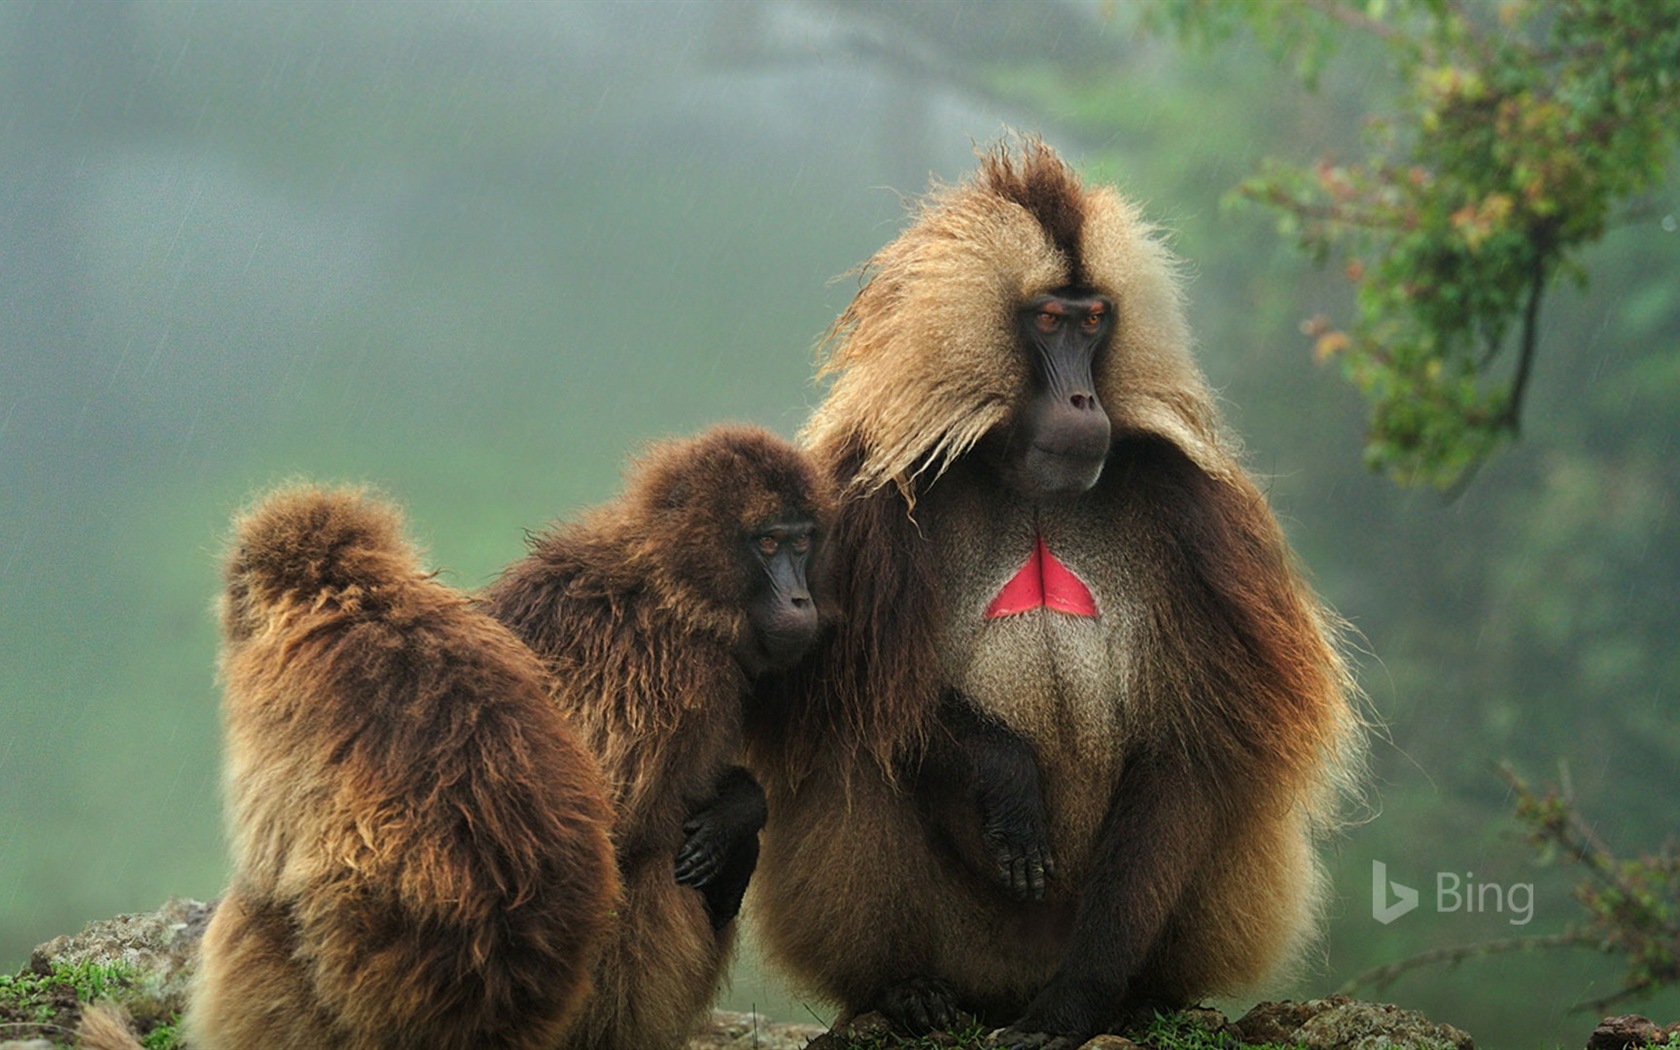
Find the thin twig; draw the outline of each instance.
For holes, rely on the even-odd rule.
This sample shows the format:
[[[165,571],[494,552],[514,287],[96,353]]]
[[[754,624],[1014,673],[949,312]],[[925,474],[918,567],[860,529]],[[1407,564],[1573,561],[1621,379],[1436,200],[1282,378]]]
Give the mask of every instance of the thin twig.
[[[1583,843],[1587,854],[1581,858],[1607,876],[1615,877],[1620,883],[1615,857],[1608,844],[1581,815],[1569,766],[1566,761],[1559,761],[1559,780],[1561,787],[1561,797],[1569,818],[1569,830]]]
[[[37,1021],[27,1022],[0,1022],[0,1029],[50,1029],[69,1034],[73,1031],[66,1026],[46,1021]]]
[[[1271,189],[1257,190],[1239,186],[1238,194],[1249,200],[1285,211],[1300,219],[1374,231],[1390,232],[1397,228],[1397,223],[1378,210],[1361,211],[1342,205],[1321,205],[1301,201],[1284,190]]]
[[[1599,947],[1596,940],[1581,932],[1569,931],[1561,934],[1539,935],[1493,940],[1466,945],[1430,949],[1390,964],[1368,970],[1350,979],[1337,992],[1346,995],[1369,983],[1379,992],[1408,971],[1441,962],[1456,964],[1468,959],[1492,954],[1523,950],[1565,947]]]
[[[1376,35],[1387,42],[1403,41],[1412,42],[1407,34],[1395,27],[1350,8],[1336,3],[1332,0],[1304,0],[1304,6],[1352,28]]]
[[[1575,1003],[1570,1009],[1575,1012],[1583,1012],[1590,1011],[1601,1016],[1608,1016],[1611,1007],[1619,1003],[1651,995],[1653,989],[1646,987],[1625,987],[1609,995],[1595,1000]]]

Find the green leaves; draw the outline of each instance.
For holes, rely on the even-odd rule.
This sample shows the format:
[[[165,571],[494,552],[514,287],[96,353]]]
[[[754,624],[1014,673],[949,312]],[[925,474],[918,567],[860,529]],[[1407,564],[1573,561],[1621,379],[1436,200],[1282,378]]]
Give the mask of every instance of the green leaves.
[[[1576,943],[1625,957],[1626,967],[1621,987],[1590,1004],[1599,1013],[1622,1001],[1641,998],[1680,982],[1680,854],[1673,843],[1654,853],[1631,858],[1615,857],[1579,813],[1567,790],[1553,789],[1540,796],[1506,766],[1500,771],[1516,798],[1516,816],[1526,827],[1530,842],[1541,850],[1543,859],[1562,856],[1583,865],[1589,876],[1576,886],[1575,896],[1587,913],[1586,923],[1571,930]]]
[[[57,1045],[68,1046],[81,1010],[99,1000],[112,999],[140,1012],[145,1019],[146,1034],[140,1039],[145,1050],[175,1050],[180,1043],[175,1017],[156,1017],[160,1005],[144,990],[136,986],[143,984],[136,970],[124,963],[81,962],[73,964],[55,963],[39,972],[28,968],[15,975],[0,974],[0,1034],[7,1038],[45,1038]]]
[[[1584,276],[1579,253],[1605,234],[1613,207],[1660,176],[1680,124],[1680,6],[1628,0],[1551,0],[1484,6],[1421,0],[1307,0],[1300,4],[1215,5],[1185,0],[1164,7],[1168,20],[1189,37],[1216,40],[1239,18],[1299,69],[1309,84],[1328,47],[1352,33],[1377,39],[1403,88],[1393,111],[1368,120],[1368,156],[1345,166],[1325,157],[1309,165],[1273,161],[1235,191],[1238,198],[1278,212],[1279,228],[1320,264],[1339,260],[1356,290],[1357,315],[1343,328],[1321,318],[1305,326],[1319,360],[1334,359],[1372,407],[1365,462],[1404,483],[1453,487],[1518,432],[1523,397],[1536,350],[1541,299],[1560,272]]]

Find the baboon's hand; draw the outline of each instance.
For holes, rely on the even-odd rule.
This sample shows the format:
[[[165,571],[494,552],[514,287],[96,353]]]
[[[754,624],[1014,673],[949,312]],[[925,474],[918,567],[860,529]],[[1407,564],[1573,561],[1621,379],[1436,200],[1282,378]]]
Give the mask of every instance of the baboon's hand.
[[[982,798],[983,838],[994,859],[996,879],[1017,899],[1038,901],[1044,898],[1047,880],[1054,876],[1055,864],[1049,841],[1047,822],[1042,805],[1036,794],[1004,796],[1004,792],[993,792],[990,799]]]
[[[702,810],[689,819],[683,827],[685,840],[675,857],[675,880],[681,885],[697,888],[703,887],[715,879],[723,866],[732,844],[733,835],[724,822],[717,820],[715,812]]]
[[[1035,751],[1027,738],[979,711],[973,701],[954,690],[945,700],[940,715],[957,759],[953,764],[960,769],[977,810],[983,842],[992,859],[992,877],[1017,900],[1042,900],[1055,867],[1049,840],[1048,818]]]
[[[764,793],[754,779],[742,767],[730,767],[719,780],[713,798],[691,813],[683,828],[684,840],[675,857],[675,878],[680,885],[701,888],[711,883],[725,867],[733,854],[747,848],[756,858],[756,847],[751,842],[765,823],[767,814]]]

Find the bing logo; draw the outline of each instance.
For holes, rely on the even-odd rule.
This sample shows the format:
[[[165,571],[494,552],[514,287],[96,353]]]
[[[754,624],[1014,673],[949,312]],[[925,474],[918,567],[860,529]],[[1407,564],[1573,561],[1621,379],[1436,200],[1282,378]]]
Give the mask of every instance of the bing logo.
[[[1372,917],[1384,926],[1418,907],[1419,895],[1416,889],[1388,881],[1386,863],[1373,860],[1372,865]],[[1388,899],[1388,892],[1391,887],[1396,898],[1391,904]]]
[[[1508,887],[1489,882],[1475,883],[1473,873],[1462,876],[1452,872],[1437,872],[1436,877],[1436,909],[1437,913],[1466,912],[1511,912],[1510,925],[1526,925],[1533,917],[1533,884],[1514,884]],[[1386,863],[1372,860],[1372,918],[1386,926],[1420,906],[1419,890],[1388,880]]]

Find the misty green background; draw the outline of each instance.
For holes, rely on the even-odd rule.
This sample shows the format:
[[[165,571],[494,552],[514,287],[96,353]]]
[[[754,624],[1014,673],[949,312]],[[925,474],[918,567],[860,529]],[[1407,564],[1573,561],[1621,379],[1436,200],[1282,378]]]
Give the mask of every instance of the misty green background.
[[[1374,745],[1373,811],[1337,845],[1330,939],[1289,993],[1322,994],[1356,971],[1434,945],[1563,928],[1577,871],[1539,866],[1515,833],[1493,765],[1506,758],[1537,780],[1567,768],[1586,813],[1613,848],[1635,854],[1674,834],[1680,790],[1680,345],[1680,195],[1671,179],[1593,252],[1591,286],[1550,296],[1522,445],[1493,461],[1458,500],[1399,490],[1359,468],[1362,406],[1331,368],[1313,364],[1301,319],[1350,314],[1345,280],[1302,263],[1263,215],[1221,207],[1223,194],[1269,153],[1302,159],[1353,146],[1360,117],[1393,89],[1357,49],[1334,63],[1314,96],[1240,39],[1205,54],[1136,34],[1127,4],[73,3],[0,3],[0,970],[20,966],[34,942],[174,894],[213,897],[223,884],[212,597],[227,517],[259,488],[292,475],[371,482],[398,497],[447,582],[477,588],[522,551],[523,531],[611,496],[626,455],[644,442],[724,419],[752,420],[791,435],[816,401],[813,345],[857,285],[850,269],[901,227],[905,197],[972,168],[972,148],[1013,127],[1041,132],[1085,171],[1143,200],[1187,258],[1203,363],[1304,561],[1328,599],[1362,631],[1361,679],[1387,729]],[[1482,1047],[1581,1046],[1594,1020],[1567,1008],[1611,988],[1613,960],[1553,956],[1480,962],[1406,978],[1385,996],[1471,1030]],[[1432,913],[1437,871],[1536,886],[1534,918]],[[1370,918],[1371,860],[1424,893],[1425,907],[1385,928]],[[729,1001],[805,1021],[806,1005],[747,961]],[[1635,1007],[1680,1020],[1680,995]]]

